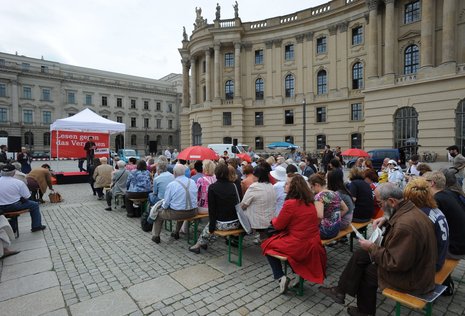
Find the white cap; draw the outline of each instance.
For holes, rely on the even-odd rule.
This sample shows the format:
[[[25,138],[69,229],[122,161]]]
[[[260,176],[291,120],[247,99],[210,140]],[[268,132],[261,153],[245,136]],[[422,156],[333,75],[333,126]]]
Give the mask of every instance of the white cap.
[[[397,162],[396,161],[391,159],[391,160],[388,161],[388,164],[392,164],[396,166],[397,166]]]
[[[279,165],[276,169],[270,172],[271,176],[277,180],[281,181],[285,181],[287,177],[286,169],[284,167],[280,166]]]

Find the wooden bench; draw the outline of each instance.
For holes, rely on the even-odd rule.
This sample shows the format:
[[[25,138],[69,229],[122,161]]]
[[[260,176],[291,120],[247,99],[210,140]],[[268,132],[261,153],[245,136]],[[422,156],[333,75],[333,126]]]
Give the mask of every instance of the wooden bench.
[[[222,237],[238,236],[238,257],[237,261],[235,261],[231,260],[231,240],[232,239],[228,238],[228,260],[230,263],[234,263],[238,266],[242,266],[242,251],[243,237],[245,232],[241,227],[240,229],[232,230],[215,230],[214,233],[216,235]]]
[[[18,218],[21,214],[28,213],[31,211],[28,209],[23,209],[21,210],[14,211],[8,212],[8,211],[3,214],[8,220],[9,221],[14,233],[17,239],[19,237],[19,233]]]
[[[296,288],[290,288],[290,290],[295,290],[297,295],[299,296],[303,296],[303,287],[304,279],[299,275],[298,287]],[[289,264],[288,263],[288,258],[284,256],[274,255],[268,255],[275,258],[276,258],[280,260],[284,263],[284,273],[286,277],[287,275],[287,268]]]
[[[196,243],[198,238],[198,231],[199,221],[204,218],[208,218],[209,214],[199,214],[187,219],[177,221],[180,222],[187,221],[188,225],[187,230],[187,240],[188,244],[192,245]],[[173,229],[173,225],[171,220],[165,220],[164,223],[165,229],[171,233]],[[190,235],[190,229],[193,222],[194,228],[194,232],[193,237],[191,240]]]
[[[383,295],[396,301],[396,315],[400,316],[401,309],[401,305],[407,306],[412,309],[423,310],[425,311],[425,315],[430,316],[432,315],[432,306],[433,302],[427,302],[417,297],[410,294],[397,291],[389,288],[385,288],[382,293]],[[442,284],[453,271],[458,264],[460,260],[450,259],[446,259],[444,264],[440,271],[436,272],[435,277],[435,284]]]
[[[354,234],[351,224],[349,226],[339,232],[338,235],[330,239],[327,239],[321,240],[322,244],[325,246],[329,244],[334,241],[340,240],[341,239],[349,234],[350,234],[350,250],[352,253],[353,249],[353,240],[355,236],[355,232]],[[355,228],[363,234],[366,239],[367,235],[366,237],[367,230],[367,226],[372,222],[370,221],[366,222],[362,222],[362,223],[353,222],[351,223]]]

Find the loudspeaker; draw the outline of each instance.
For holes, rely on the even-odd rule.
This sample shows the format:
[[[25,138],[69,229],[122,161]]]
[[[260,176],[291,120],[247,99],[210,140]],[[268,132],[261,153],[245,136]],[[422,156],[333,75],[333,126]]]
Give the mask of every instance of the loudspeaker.
[[[9,153],[10,152],[21,152],[21,142],[22,138],[19,136],[9,136],[8,139],[8,144],[7,144]]]
[[[233,145],[236,146],[238,145],[238,139],[234,138],[233,141]]]
[[[152,153],[157,153],[157,141],[149,141],[149,152]]]

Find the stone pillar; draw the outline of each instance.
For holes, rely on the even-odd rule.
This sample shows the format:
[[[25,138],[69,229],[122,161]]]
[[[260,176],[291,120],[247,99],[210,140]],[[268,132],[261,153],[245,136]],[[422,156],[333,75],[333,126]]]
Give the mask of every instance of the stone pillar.
[[[266,42],[265,43],[266,51],[263,53],[265,53],[265,57],[266,73],[267,73],[265,82],[265,97],[270,98],[273,96],[273,48],[273,41],[271,40]]]
[[[190,62],[186,59],[182,59],[183,71],[183,90],[182,107],[188,108],[189,106],[189,74]]]
[[[304,77],[303,73],[304,69],[304,66],[306,59],[304,55],[305,49],[304,51],[303,44],[304,36],[305,35],[301,34],[295,37],[297,45],[296,44],[295,55],[295,63],[297,67],[296,81],[297,83],[295,86],[295,92],[296,96],[300,94],[305,94],[304,83]]]
[[[219,100],[220,96],[220,81],[219,83],[220,77],[220,45],[219,43],[214,45],[214,98]]]
[[[457,7],[456,5],[457,1],[455,0],[444,0],[443,9],[443,16],[442,49],[442,63],[455,62],[456,51],[455,38],[455,33],[456,19],[455,19]],[[424,10],[421,11],[424,12]]]
[[[210,101],[211,99],[210,88],[211,84],[210,75],[210,58],[211,54],[210,52],[210,48],[207,48],[205,52],[205,61],[206,65],[205,72],[205,83],[206,87],[205,91],[206,94],[205,99],[206,101]]]
[[[394,16],[395,12],[394,5],[395,0],[384,0],[386,7],[385,12],[386,10],[385,24],[384,28],[385,36],[384,59],[384,74],[394,74],[394,54],[395,36],[395,32],[393,32],[394,24],[395,26],[394,20]],[[370,15],[370,25],[372,20]],[[423,29],[422,32],[423,35]]]
[[[12,123],[19,123],[22,118],[20,118],[19,107],[19,97],[18,86],[18,82],[15,78],[14,80],[11,80],[11,93],[12,107],[11,118]]]
[[[234,66],[235,76],[234,93],[234,97],[240,97],[241,95],[241,72],[240,65],[241,59],[240,61],[241,51],[241,44],[240,42],[236,42],[234,43],[235,51],[235,55]]]
[[[378,77],[378,45],[377,26],[378,4],[378,0],[365,0],[369,10],[368,39],[368,53],[367,51],[368,59],[367,76],[368,78],[373,77]]]
[[[333,24],[328,27],[330,36],[327,43],[328,47],[328,53],[330,62],[328,66],[329,70],[328,75],[328,94],[337,88],[336,86],[338,74],[336,69],[337,69],[337,26],[336,24]]]
[[[191,83],[190,87],[191,95],[191,105],[197,104],[197,69],[196,58],[192,57],[191,58],[190,62],[191,64]]]
[[[433,29],[433,11],[434,7],[433,0],[422,0],[421,21],[421,34],[420,67],[429,67],[433,66],[433,47],[432,43]]]

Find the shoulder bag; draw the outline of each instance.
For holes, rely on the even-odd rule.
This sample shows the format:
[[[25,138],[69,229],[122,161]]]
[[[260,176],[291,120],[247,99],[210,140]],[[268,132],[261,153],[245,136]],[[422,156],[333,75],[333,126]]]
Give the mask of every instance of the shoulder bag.
[[[238,202],[235,206],[237,216],[242,227],[247,234],[251,234],[252,232],[252,230],[250,222],[248,218],[244,212],[240,204],[240,198],[237,189],[236,185],[233,183],[231,184],[234,186],[236,193]]]

